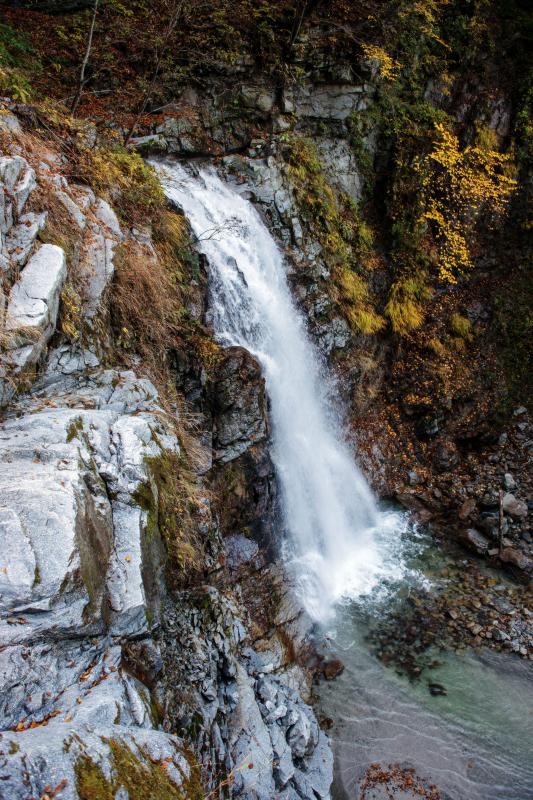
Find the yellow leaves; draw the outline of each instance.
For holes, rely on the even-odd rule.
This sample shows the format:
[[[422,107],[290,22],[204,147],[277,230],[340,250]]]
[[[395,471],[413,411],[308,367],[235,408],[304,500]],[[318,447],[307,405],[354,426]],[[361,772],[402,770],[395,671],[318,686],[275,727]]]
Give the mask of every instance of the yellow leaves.
[[[401,63],[396,60],[391,56],[382,48],[376,45],[368,44],[362,44],[362,48],[365,59],[369,61],[373,61],[377,63],[380,77],[385,80],[395,80],[402,67]]]
[[[437,122],[435,126],[436,137],[432,151],[426,156],[417,160],[414,167],[421,177],[421,209],[420,220],[433,223],[439,248],[439,271],[442,281],[456,284],[458,276],[471,268],[472,264],[468,241],[471,236],[478,214],[483,207],[496,215],[502,215],[516,186],[516,181],[511,174],[511,157],[491,148],[489,139],[485,136],[482,141],[461,149],[458,137],[445,124]]]
[[[41,727],[47,726],[49,721],[53,718],[57,716],[61,713],[61,709],[56,709],[56,710],[48,714],[41,720],[35,720],[28,723],[25,721],[20,722],[12,729],[17,732],[21,732],[36,728]]]

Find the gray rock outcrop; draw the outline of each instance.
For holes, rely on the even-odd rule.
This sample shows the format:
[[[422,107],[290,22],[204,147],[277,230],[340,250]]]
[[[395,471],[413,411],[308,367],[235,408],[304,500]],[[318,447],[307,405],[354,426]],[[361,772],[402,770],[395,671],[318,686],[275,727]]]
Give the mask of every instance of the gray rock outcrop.
[[[164,411],[153,383],[131,370],[104,366],[108,302],[117,246],[128,236],[142,236],[138,231],[124,232],[112,208],[85,187],[70,185],[45,162],[35,171],[23,157],[0,158],[1,263],[5,289],[0,296],[2,420],[0,424],[0,796],[15,800],[56,795],[69,800],[87,796],[88,785],[121,800],[136,797],[137,783],[156,781],[165,797],[177,799],[198,788],[192,752],[211,777],[209,791],[228,779],[232,796],[248,800],[277,797],[327,800],[333,761],[327,740],[295,686],[307,682],[302,668],[292,676],[276,634],[256,652],[257,625],[249,616],[232,571],[221,570],[221,531],[206,492],[196,532],[207,553],[194,587],[176,591],[168,581],[168,553],[155,511],[145,497],[159,497],[160,464],[171,456],[178,465],[182,454],[174,422]],[[216,379],[203,388],[209,433],[204,437],[212,469],[231,470],[242,477],[249,517],[240,521],[251,526],[270,519],[276,494],[269,452],[268,408],[258,363],[246,352],[235,347],[224,354]],[[55,196],[69,221],[70,249],[41,241],[46,214],[24,209],[38,183]],[[79,332],[69,340],[61,332],[63,290],[74,281],[79,298]],[[299,615],[288,603],[274,611],[274,624],[290,626]],[[283,597],[283,578],[279,571],[277,595]],[[266,554],[256,545],[261,565]]]

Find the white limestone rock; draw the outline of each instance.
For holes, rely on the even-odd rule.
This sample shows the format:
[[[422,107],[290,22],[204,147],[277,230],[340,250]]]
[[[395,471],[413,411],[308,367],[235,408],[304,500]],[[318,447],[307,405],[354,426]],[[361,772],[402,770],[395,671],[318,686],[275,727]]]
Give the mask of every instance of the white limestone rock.
[[[46,212],[36,214],[31,212],[21,216],[17,225],[12,226],[5,239],[5,248],[12,263],[16,265],[20,268],[26,263],[38,234],[45,227],[47,216]]]
[[[20,156],[5,156],[0,158],[0,179],[4,185],[4,190],[7,190],[9,197],[14,201],[15,211],[13,215],[13,209],[9,207],[9,212],[4,218],[2,228],[2,232],[7,232],[13,222],[14,216],[20,216],[31,192],[36,187],[36,182],[35,171],[31,168],[26,160]],[[11,202],[7,205],[11,206]]]
[[[17,117],[13,114],[3,109],[0,113],[0,130],[5,131],[11,134],[18,134],[22,132],[22,129],[19,122]]]
[[[124,239],[116,214],[106,201],[98,199],[93,210],[94,222],[90,222],[86,228],[78,272],[83,285],[84,315],[88,321],[92,322],[101,308],[105,294],[114,274],[114,265],[113,260],[117,244]]]
[[[347,141],[341,139],[317,138],[316,144],[320,159],[329,181],[334,186],[349,195],[354,201],[359,202],[362,197],[362,180],[358,171],[353,149]]]
[[[58,797],[62,800],[78,800],[76,766],[80,758],[88,758],[99,767],[106,779],[110,782],[113,774],[113,759],[110,743],[110,738],[134,758],[148,775],[155,769],[165,769],[164,773],[179,789],[190,774],[190,767],[184,755],[183,742],[176,736],[155,730],[118,724],[112,726],[87,724],[74,726],[66,713],[49,720],[48,725],[17,733],[9,731],[1,735],[0,743],[5,754],[0,762],[0,783],[4,797],[14,800],[28,800],[29,796],[37,798],[46,797],[50,791],[59,788]],[[116,800],[132,799],[123,786],[115,795]]]
[[[142,545],[148,515],[134,500],[139,485],[150,480],[147,458],[156,457],[165,449],[180,450],[175,436],[162,419],[154,386],[131,373],[101,370],[91,377],[68,374],[52,383],[43,377],[32,397],[19,401],[18,415],[10,415],[0,427],[0,541],[9,542],[9,551],[17,552],[17,558],[0,565],[0,607],[17,609],[14,613],[26,615],[24,624],[9,624],[5,618],[0,623],[0,634],[5,642],[17,643],[44,631],[102,630],[104,616],[114,633],[145,632],[147,604],[143,580],[143,569],[158,570],[157,564],[146,566]]]
[[[256,800],[270,800],[277,795],[272,770],[274,755],[270,736],[256,701],[252,681],[241,666],[237,665],[238,704],[232,722],[234,737],[232,752],[234,762],[238,768],[235,775],[235,792],[237,796],[258,798]]]
[[[60,293],[66,277],[66,263],[64,251],[56,245],[44,243],[30,259],[17,282],[12,287],[7,307],[6,330],[15,332],[21,328],[31,329],[42,336],[44,340],[48,340],[55,328],[59,306]]]
[[[72,219],[76,224],[80,231],[84,231],[87,221],[85,215],[69,194],[61,190],[57,190],[56,195]]]
[[[94,211],[95,218],[105,230],[119,241],[124,239],[116,213],[107,202],[98,197]]]
[[[7,350],[0,358],[0,407],[7,404],[14,396],[17,379],[39,362],[48,342],[55,331],[62,287],[66,278],[66,266],[64,251],[55,245],[45,244],[30,258],[19,279],[11,289],[5,314],[4,335],[5,339],[4,346]]]

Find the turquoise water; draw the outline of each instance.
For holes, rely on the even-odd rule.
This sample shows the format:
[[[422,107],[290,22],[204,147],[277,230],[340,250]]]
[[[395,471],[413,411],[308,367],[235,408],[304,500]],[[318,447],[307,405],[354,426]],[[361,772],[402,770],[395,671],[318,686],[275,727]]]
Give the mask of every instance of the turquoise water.
[[[441,557],[426,542],[417,540],[406,557],[414,569],[405,571],[404,577],[380,596],[350,602],[339,608],[334,629],[330,631],[329,656],[338,657],[345,665],[345,672],[335,681],[321,684],[318,690],[320,712],[334,721],[331,733],[336,762],[333,800],[379,800],[390,797],[382,787],[363,791],[360,785],[370,764],[411,766],[427,783],[437,785],[441,800],[533,800],[533,663],[508,654],[484,651],[479,654],[469,650],[462,654],[435,652],[440,665],[423,671],[419,680],[413,682],[380,662],[373,654],[366,638],[369,628],[376,625],[388,604],[399,604],[408,584],[427,577],[415,571],[422,566],[429,575]],[[422,795],[413,790],[398,790],[391,795],[397,800],[408,800]],[[428,688],[429,681],[445,686],[446,695],[432,696]]]

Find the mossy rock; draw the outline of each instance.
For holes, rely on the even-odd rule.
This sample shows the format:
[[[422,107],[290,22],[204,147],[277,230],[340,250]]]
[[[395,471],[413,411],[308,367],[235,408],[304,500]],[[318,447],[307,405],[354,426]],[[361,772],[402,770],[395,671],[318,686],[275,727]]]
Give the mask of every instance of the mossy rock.
[[[183,776],[183,785],[179,788],[166,772],[168,761],[153,761],[146,750],[140,748],[140,755],[135,755],[123,741],[111,739],[105,741],[111,750],[112,779],[107,779],[101,767],[86,755],[80,756],[75,765],[76,787],[80,800],[115,800],[116,794],[121,787],[125,789],[131,799],[140,800],[202,800],[205,796],[198,775],[199,768],[192,764],[193,759],[189,753],[183,753],[191,765],[190,777]]]

